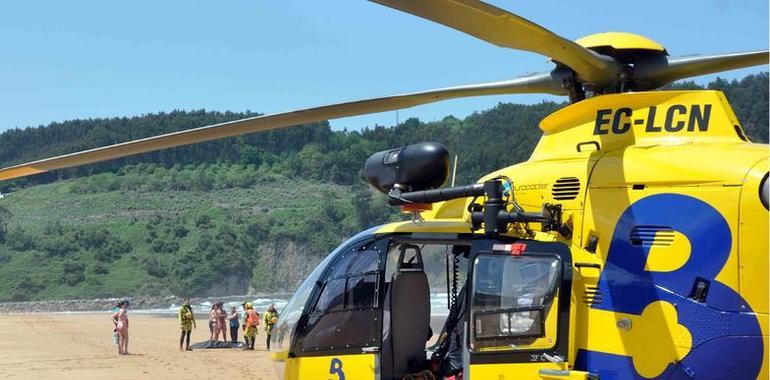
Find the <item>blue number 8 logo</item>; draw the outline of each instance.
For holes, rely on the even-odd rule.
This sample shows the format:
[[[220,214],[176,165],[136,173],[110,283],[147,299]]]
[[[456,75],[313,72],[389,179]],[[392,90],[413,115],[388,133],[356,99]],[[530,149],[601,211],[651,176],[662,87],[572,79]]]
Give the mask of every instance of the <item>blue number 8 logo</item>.
[[[651,303],[662,301],[674,306],[679,324],[687,329],[691,337],[691,349],[678,363],[670,363],[656,378],[684,379],[699,378],[724,378],[745,379],[756,378],[762,365],[763,349],[761,330],[756,317],[740,294],[715,279],[729,259],[732,243],[732,237],[729,225],[721,214],[709,204],[693,197],[677,194],[658,194],[641,199],[625,210],[618,221],[613,235],[605,265],[599,280],[599,289],[604,295],[604,301],[591,306],[597,309],[640,316]],[[657,272],[646,269],[651,246],[633,242],[630,237],[634,227],[643,226],[664,226],[684,235],[690,243],[691,251],[686,262],[674,270]],[[579,350],[575,368],[597,373],[602,379],[642,379],[631,357],[595,351]],[[689,297],[697,280],[706,281],[710,284],[706,301],[699,302]],[[649,348],[662,348],[674,345],[673,336],[649,336]],[[653,355],[649,350],[644,355]]]
[[[338,379],[339,380],[345,380],[345,375],[343,369],[343,365],[342,361],[338,358],[334,358],[331,360],[329,374],[337,375]]]

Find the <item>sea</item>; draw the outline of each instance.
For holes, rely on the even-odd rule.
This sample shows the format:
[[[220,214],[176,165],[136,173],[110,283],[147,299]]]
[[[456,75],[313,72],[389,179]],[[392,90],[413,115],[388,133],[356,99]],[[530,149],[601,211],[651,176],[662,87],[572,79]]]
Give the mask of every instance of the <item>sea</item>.
[[[234,306],[240,313],[242,303],[247,302],[251,302],[255,309],[260,312],[267,309],[270,304],[274,304],[279,313],[288,302],[288,297],[263,297],[255,298],[251,296],[224,296],[222,297],[214,297],[203,299],[191,305],[196,315],[206,315],[211,309],[212,304],[216,302],[223,302],[226,311],[229,311]],[[446,316],[448,313],[448,300],[446,292],[436,292],[431,294],[430,298],[431,304],[431,314],[434,316]],[[143,309],[131,309],[131,313],[155,315],[164,315],[175,316],[180,306],[178,303],[172,303],[167,307],[163,307]]]

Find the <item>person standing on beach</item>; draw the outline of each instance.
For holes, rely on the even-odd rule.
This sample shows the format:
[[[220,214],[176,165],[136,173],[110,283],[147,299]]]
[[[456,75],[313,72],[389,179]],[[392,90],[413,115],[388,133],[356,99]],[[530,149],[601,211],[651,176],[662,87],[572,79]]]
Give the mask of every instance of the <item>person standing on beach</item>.
[[[230,313],[227,317],[228,321],[229,321],[231,340],[232,343],[238,343],[238,330],[240,326],[239,320],[239,316],[235,306],[233,306]]]
[[[244,347],[248,347],[249,345],[249,340],[245,333],[247,325],[247,321],[248,317],[247,308],[246,309],[247,302],[243,302],[245,303],[242,303],[243,314],[241,324],[243,330],[244,340]]]
[[[266,341],[266,345],[268,352],[270,349],[270,344],[271,334],[273,327],[276,323],[278,318],[278,313],[274,306],[274,304],[270,304],[268,309],[265,313],[264,317],[266,336],[267,334]]]
[[[127,306],[128,308],[130,302],[126,299],[122,299],[117,305],[118,309],[111,317],[111,321],[115,324],[115,329],[118,334],[119,339],[118,342],[118,355],[129,355],[127,348],[129,339],[128,330]]]
[[[226,320],[227,318],[227,312],[224,306],[224,302],[219,302],[218,315],[219,325],[223,340],[223,342],[227,342],[227,334],[228,324]]]
[[[247,345],[244,349],[250,350],[254,350],[256,336],[258,332],[257,328],[260,322],[259,318],[259,314],[255,311],[250,303],[246,303],[245,306],[247,316],[246,321],[246,328],[244,334],[247,340]]]
[[[181,327],[181,335],[179,345],[180,352],[183,350],[183,342],[186,342],[184,350],[189,351],[193,351],[190,347],[190,338],[191,332],[193,328],[197,327],[192,309],[190,305],[190,300],[186,297],[178,311],[179,320]]]
[[[214,341],[218,340],[218,336],[221,329],[219,325],[219,313],[218,311],[219,307],[219,303],[214,303],[211,308],[209,319],[209,328],[211,333],[210,340]]]

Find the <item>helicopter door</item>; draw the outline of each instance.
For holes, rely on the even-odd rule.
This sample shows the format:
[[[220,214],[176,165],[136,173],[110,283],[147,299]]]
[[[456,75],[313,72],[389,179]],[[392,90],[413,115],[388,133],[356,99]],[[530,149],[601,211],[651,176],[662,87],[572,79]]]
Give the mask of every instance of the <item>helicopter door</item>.
[[[293,350],[293,356],[298,359],[288,378],[359,379],[374,379],[376,375],[376,365],[379,361],[379,354],[381,323],[381,286],[384,263],[384,251],[381,247],[383,240],[376,240],[354,244],[341,250],[333,259],[324,273],[316,282],[317,291],[311,297],[308,304],[309,311],[303,316],[299,324],[298,338]]]
[[[494,244],[492,252],[481,252],[472,259],[470,298],[468,305],[467,340],[470,362],[465,374],[474,379],[503,378],[514,373],[517,378],[549,378],[556,373],[568,378],[578,375],[567,370],[567,356],[570,288],[571,282],[569,250],[564,244],[528,242],[518,244],[528,250],[522,254],[513,255],[509,244]]]

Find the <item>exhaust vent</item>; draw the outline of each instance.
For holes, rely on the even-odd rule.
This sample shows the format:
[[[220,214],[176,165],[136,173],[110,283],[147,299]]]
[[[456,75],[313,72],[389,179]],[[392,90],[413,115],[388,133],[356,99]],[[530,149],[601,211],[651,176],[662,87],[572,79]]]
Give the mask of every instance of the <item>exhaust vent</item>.
[[[583,294],[582,298],[583,302],[590,306],[603,303],[603,295],[601,291],[596,286],[592,286],[586,285]]]
[[[652,246],[671,246],[675,237],[673,229],[667,226],[661,226],[641,225],[633,228],[630,233],[630,240],[632,245],[637,246],[649,247]]]
[[[576,177],[564,177],[557,179],[552,188],[552,198],[556,200],[570,200],[575,199],[580,191],[580,180]]]

